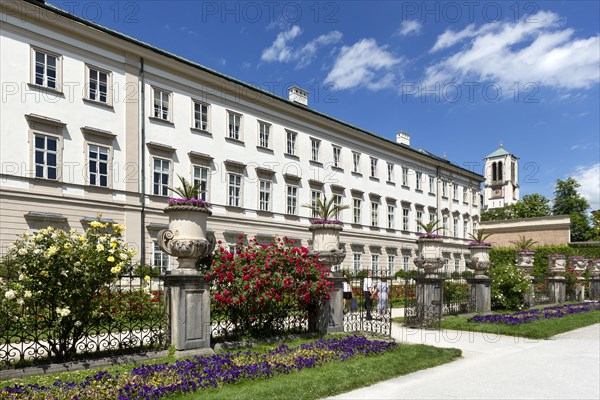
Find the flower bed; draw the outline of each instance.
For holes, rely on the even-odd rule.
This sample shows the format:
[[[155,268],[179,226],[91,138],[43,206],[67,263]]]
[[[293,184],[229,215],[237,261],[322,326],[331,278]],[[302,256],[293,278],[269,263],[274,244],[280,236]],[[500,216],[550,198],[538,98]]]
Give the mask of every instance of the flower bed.
[[[396,347],[394,342],[371,340],[358,336],[349,336],[344,338],[322,339],[294,348],[282,345],[266,353],[241,352],[199,357],[183,360],[170,364],[143,365],[134,369],[128,374],[113,376],[105,372],[100,372],[93,376],[89,376],[81,382],[66,382],[59,380],[49,387],[32,384],[25,386],[16,385],[3,388],[0,392],[0,399],[63,399],[67,398],[86,399],[155,399],[175,393],[184,393],[235,382],[245,379],[260,379],[313,367],[336,361],[343,361],[349,358],[383,353]]]
[[[600,302],[587,302],[589,303],[568,304],[556,306],[546,307],[542,309],[534,309],[517,312],[513,314],[496,314],[480,316],[474,316],[467,321],[471,322],[482,323],[499,324],[516,325],[528,323],[538,320],[544,319],[559,318],[569,315],[592,311],[600,310]]]

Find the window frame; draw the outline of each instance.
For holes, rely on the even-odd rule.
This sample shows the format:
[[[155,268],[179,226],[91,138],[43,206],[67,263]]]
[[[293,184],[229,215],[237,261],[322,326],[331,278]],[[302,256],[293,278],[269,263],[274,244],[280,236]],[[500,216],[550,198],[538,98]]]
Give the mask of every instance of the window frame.
[[[62,65],[63,61],[63,57],[61,54],[35,46],[31,46],[30,55],[31,59],[30,66],[30,84],[36,87],[60,93],[62,93],[62,75],[63,69]],[[54,87],[48,86],[48,76],[47,57],[49,56],[54,57],[56,62],[55,69],[55,81]],[[37,63],[36,54],[38,52],[45,55],[43,82],[41,83],[37,83],[37,75],[36,71]]]
[[[258,178],[258,210],[265,212],[272,212],[272,201],[273,181],[269,179]],[[263,191],[263,185],[268,188]]]
[[[360,253],[353,253],[353,269],[355,276],[362,268],[361,256],[362,254]]]
[[[264,121],[259,120],[257,121],[258,127],[258,147],[267,149],[271,149],[271,142],[272,137],[271,132],[272,124]],[[266,135],[266,141],[264,139]]]
[[[356,152],[352,152],[353,156],[353,168],[352,172],[355,173],[359,174],[361,173],[360,166],[361,153]]]
[[[297,146],[298,136],[298,132],[286,129],[286,152],[285,154],[293,156],[297,156],[297,152],[298,144]]]
[[[387,207],[387,228],[390,229],[395,229],[395,212],[396,206],[392,204],[388,204]]]
[[[173,113],[173,92],[155,86],[151,86],[152,90],[152,113],[150,114],[151,118],[155,120],[167,122],[172,123]],[[156,103],[157,99],[155,94],[160,93],[160,116],[157,116],[157,112]],[[164,99],[164,95],[169,96],[166,102],[167,106],[167,115],[165,119],[164,115],[164,107],[163,109],[165,103]]]
[[[111,176],[112,154],[112,147],[105,145],[92,142],[87,142],[87,166],[88,164],[87,173],[87,184],[91,186],[103,188],[111,188]],[[98,155],[100,155],[100,149],[106,149],[107,153],[105,162],[106,164],[106,185],[104,186],[99,184],[100,179],[96,178],[97,184],[92,184],[92,173],[91,168],[92,164],[92,160],[90,156],[92,146],[98,148]],[[101,177],[102,176],[99,171],[100,164],[100,160],[98,160],[97,163],[98,164],[96,168],[97,170],[96,174]]]
[[[210,167],[206,165],[196,164],[198,163],[192,163],[191,167],[192,167],[191,175],[192,179],[192,184],[200,183],[200,189],[205,191],[200,193],[198,198],[205,201],[209,201],[209,197],[210,191],[209,192],[210,184]],[[205,180],[202,179],[202,175],[199,179],[196,175],[196,170],[202,171],[206,171],[206,178]],[[202,182],[204,181],[204,187],[202,187]]]
[[[32,156],[33,176],[38,179],[57,182],[62,182],[61,165],[62,167],[62,136],[54,135],[38,130],[34,130],[32,133],[32,140],[31,144]],[[42,176],[38,176],[38,168],[37,155],[38,151],[37,142],[37,137],[44,137],[44,148],[38,150],[43,150],[43,164],[38,164],[42,166]],[[47,155],[49,151],[49,154],[54,154],[55,158],[55,166],[49,166],[47,162]],[[55,150],[48,150],[48,139],[56,141]],[[55,168],[55,178],[48,178],[49,167]]]
[[[410,229],[410,208],[408,207],[402,207],[402,230],[408,232]]]
[[[312,137],[310,138],[311,144],[311,156],[310,161],[315,162],[320,162],[320,154],[321,140]]]
[[[242,208],[243,192],[243,174],[237,172],[227,171],[227,183],[226,187],[227,193],[226,191],[227,199],[227,206],[231,207],[235,207]],[[232,187],[232,178],[236,178],[240,180],[233,187],[234,191],[237,187],[237,193],[232,195],[231,191]],[[236,204],[232,204],[232,199],[234,199]]]
[[[107,106],[112,106],[113,95],[112,94],[112,71],[107,70],[90,64],[86,64],[85,67],[86,76],[85,77],[86,87],[84,99],[91,102]],[[98,74],[102,73],[106,75],[106,101],[102,101],[97,99],[91,98],[90,93],[91,88],[92,70],[97,72]]]
[[[402,186],[407,187],[409,187],[409,169],[406,167],[402,167]]]
[[[377,275],[379,271],[379,254],[371,254],[371,270],[373,274],[373,275],[377,276]]]
[[[370,157],[370,178],[374,178],[377,179],[377,169],[378,159],[374,157]]]
[[[169,197],[169,186],[171,186],[172,178],[173,160],[165,157],[157,156],[152,156],[152,178],[151,182],[152,188],[151,192],[153,196]],[[161,167],[165,161],[168,163],[167,174],[168,178],[168,182],[166,184],[162,183],[158,183],[159,193],[161,187],[164,189],[163,192],[165,194],[155,193],[156,185],[155,179],[157,171],[155,168],[156,166],[156,161],[161,161]],[[164,170],[160,170],[161,178],[162,178],[164,174]]]
[[[204,132],[210,132],[210,119],[211,106],[209,103],[193,99],[192,100],[192,129]],[[206,121],[201,120],[204,115],[206,116]],[[205,114],[202,109],[203,107],[207,108]],[[196,106],[199,106],[200,110],[198,111],[196,110]],[[200,119],[196,119],[199,114]],[[203,128],[203,122],[206,125]]]
[[[158,244],[158,240],[153,240],[152,257],[152,267],[158,267],[162,276],[165,272],[170,271],[172,266],[171,261],[171,256],[167,253],[163,251]],[[160,265],[157,265],[157,253],[160,253],[161,256]],[[166,266],[162,264],[166,261]]]
[[[387,162],[387,182],[394,182],[394,164],[390,162]]]
[[[416,232],[418,233],[422,233],[422,228],[419,223],[423,223],[423,211],[421,210],[416,210],[416,214],[415,218],[416,224]]]
[[[379,207],[379,202],[375,201],[371,201],[371,205],[370,226],[373,227],[378,227],[379,225],[379,212],[378,205]]]
[[[355,197],[353,197],[352,209],[353,211],[353,224],[362,224],[362,199]]]
[[[341,164],[342,162],[341,157],[341,153],[342,149],[340,146],[336,145],[332,145],[332,147],[333,167],[337,168],[341,168]]]
[[[286,184],[286,213],[289,215],[298,215],[298,206],[299,190],[299,186],[295,184]],[[290,213],[290,198],[294,199],[293,209],[293,213]],[[290,189],[294,189],[294,193],[292,197],[290,197]]]
[[[313,208],[310,213],[310,218],[317,218],[317,215],[314,209],[316,208],[316,200],[318,199],[322,199],[323,194],[322,190],[312,189],[311,188],[310,195],[310,203]]]
[[[227,119],[226,123],[227,129],[227,134],[226,139],[243,142],[243,114],[231,110],[227,110]],[[232,127],[231,120],[232,116],[234,118],[234,122],[233,127],[237,126],[237,131],[238,132],[233,132],[234,134],[232,137]],[[237,125],[235,123],[237,118]]]
[[[416,188],[414,188],[418,191],[422,191],[422,172],[416,172]]]

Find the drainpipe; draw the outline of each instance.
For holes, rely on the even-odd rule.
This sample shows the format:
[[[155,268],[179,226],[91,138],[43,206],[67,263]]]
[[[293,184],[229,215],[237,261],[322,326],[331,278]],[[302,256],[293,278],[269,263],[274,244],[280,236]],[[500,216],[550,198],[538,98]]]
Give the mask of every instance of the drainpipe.
[[[141,120],[140,127],[141,153],[140,151],[141,165],[140,169],[141,177],[140,181],[141,183],[140,192],[141,214],[141,218],[140,231],[141,235],[140,252],[141,253],[140,262],[142,266],[146,264],[146,254],[145,231],[145,214],[146,176],[145,136],[145,90],[144,67],[144,60],[142,56],[140,59],[139,79],[141,87],[140,110]]]

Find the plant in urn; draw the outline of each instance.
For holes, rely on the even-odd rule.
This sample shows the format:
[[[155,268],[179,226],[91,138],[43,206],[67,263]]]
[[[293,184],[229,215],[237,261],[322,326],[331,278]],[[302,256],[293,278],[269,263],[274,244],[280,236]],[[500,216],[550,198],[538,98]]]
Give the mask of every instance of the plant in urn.
[[[415,265],[420,269],[423,269],[426,275],[433,277],[436,275],[438,269],[443,265],[444,261],[442,257],[442,247],[443,241],[441,235],[435,233],[440,230],[437,221],[433,220],[426,224],[419,221],[417,223],[425,232],[419,235],[417,242],[419,255],[414,261]]]
[[[532,239],[528,239],[524,236],[520,236],[518,241],[510,241],[516,248],[516,265],[521,268],[526,272],[529,277],[531,277],[533,273],[534,261],[535,250],[532,250],[532,247],[538,243]]]
[[[158,234],[158,243],[162,250],[178,259],[178,266],[173,273],[183,275],[196,273],[196,263],[199,259],[207,257],[213,252],[215,245],[214,235],[207,235],[207,218],[211,215],[210,204],[199,198],[200,191],[200,184],[192,185],[179,175],[181,187],[171,190],[181,197],[177,198],[168,198],[168,206],[163,210],[169,217],[169,229],[161,230]]]
[[[492,244],[486,241],[492,234],[486,234],[483,230],[479,230],[476,235],[470,235],[472,240],[468,245],[471,252],[471,257],[467,265],[468,268],[474,270],[475,278],[488,278],[485,274],[491,265],[489,257],[489,254]]]
[[[548,257],[548,266],[551,273],[555,278],[560,278],[564,279],[563,275],[566,270],[566,260],[565,255],[561,254],[549,254]]]

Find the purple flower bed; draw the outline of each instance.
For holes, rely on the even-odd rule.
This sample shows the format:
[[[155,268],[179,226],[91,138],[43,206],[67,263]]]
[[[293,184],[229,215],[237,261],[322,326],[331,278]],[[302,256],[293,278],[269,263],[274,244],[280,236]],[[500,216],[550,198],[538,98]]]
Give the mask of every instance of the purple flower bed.
[[[598,310],[600,310],[600,302],[587,302],[589,303],[568,304],[543,308],[544,309],[535,309],[520,311],[513,314],[495,314],[480,316],[474,316],[467,321],[469,322],[499,324],[501,323],[511,325],[515,325],[527,323],[542,319],[560,318],[569,315]]]
[[[371,340],[358,336],[350,336],[345,338],[323,339],[294,348],[282,345],[266,353],[241,352],[199,357],[168,363],[139,366],[127,374],[114,376],[106,372],[100,372],[93,376],[88,376],[83,382],[67,382],[59,380],[49,387],[34,384],[7,386],[0,391],[1,399],[134,399],[156,399],[176,393],[185,393],[235,382],[245,379],[255,379],[268,378],[278,374],[286,374],[336,361],[342,361],[352,357],[379,354],[397,347],[395,342]]]
[[[211,204],[207,202],[202,199],[196,199],[172,198],[168,198],[168,205],[172,206],[176,206],[185,205],[198,207],[211,208]]]

